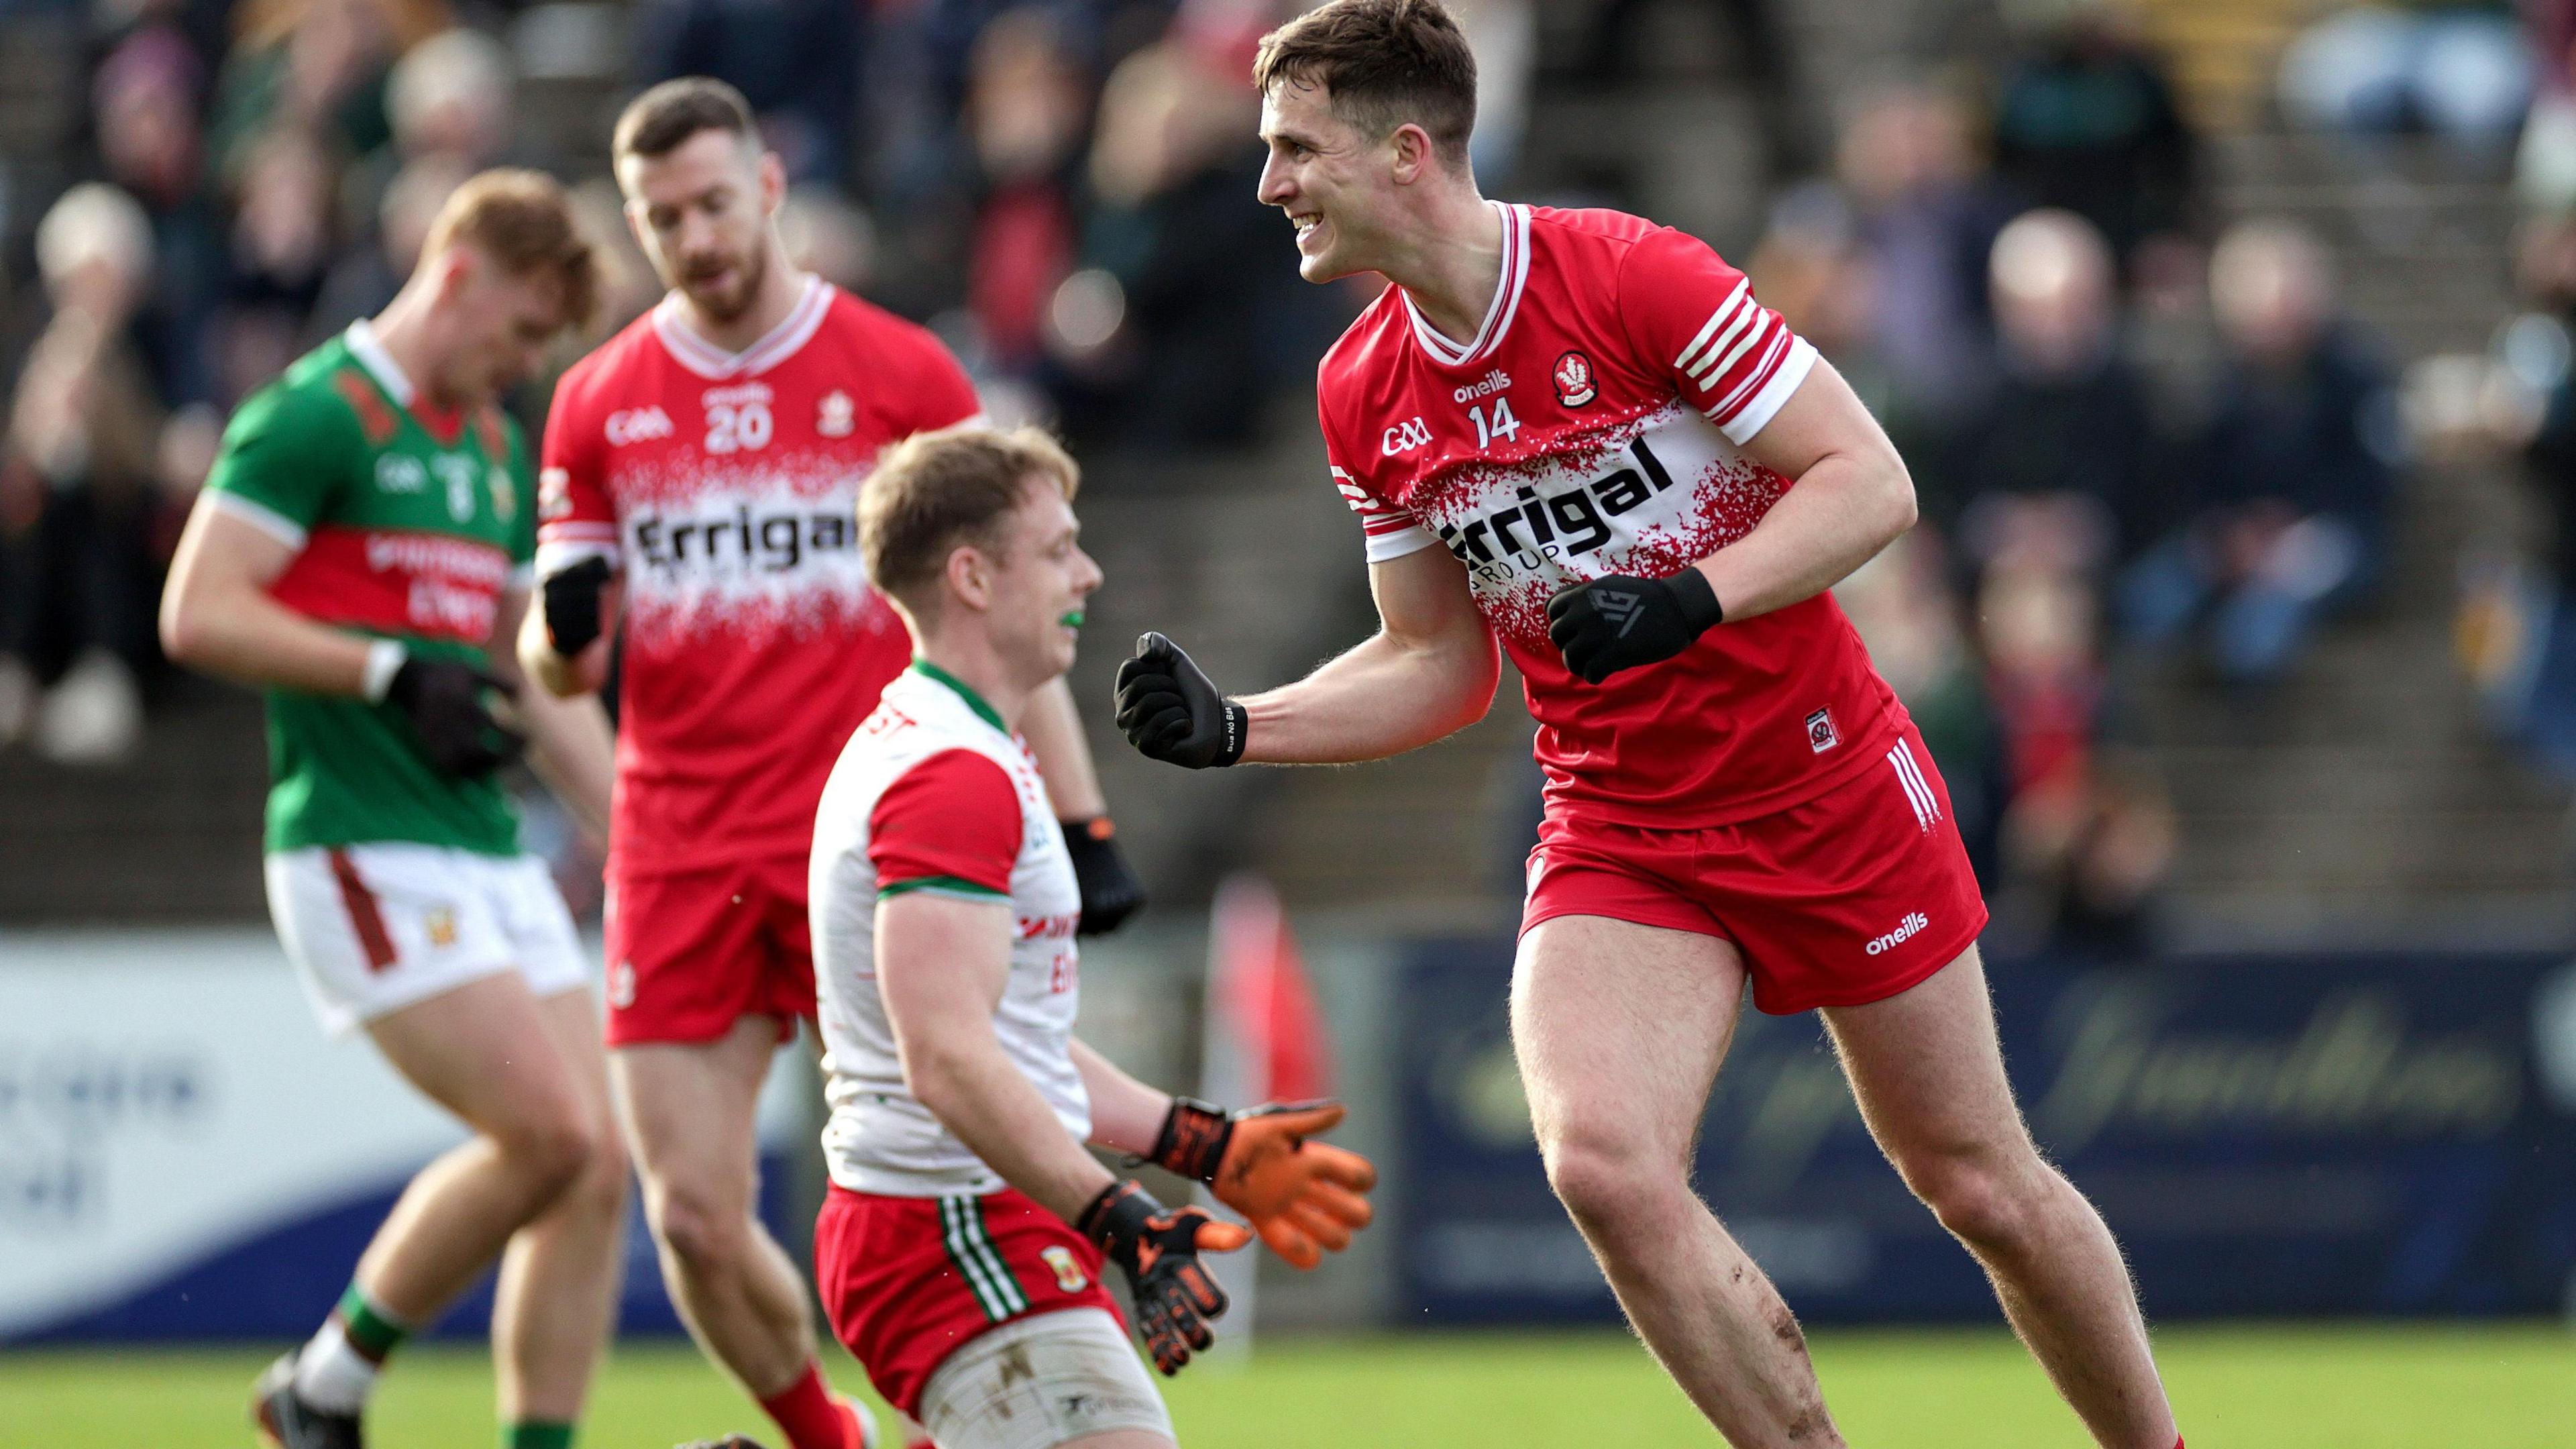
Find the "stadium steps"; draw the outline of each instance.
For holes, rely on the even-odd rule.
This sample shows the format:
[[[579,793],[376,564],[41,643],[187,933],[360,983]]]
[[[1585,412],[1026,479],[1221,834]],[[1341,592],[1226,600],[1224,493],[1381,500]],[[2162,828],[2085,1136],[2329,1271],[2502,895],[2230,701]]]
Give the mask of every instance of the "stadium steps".
[[[2172,667],[2133,680],[2139,734],[2180,815],[2173,916],[2186,937],[2211,940],[2316,936],[2370,941],[2436,918],[2486,936],[2542,935],[2566,922],[2576,866],[2571,860],[2567,788],[2536,771],[2484,728],[2478,699],[2455,659],[2452,631],[2458,557],[2469,540],[2521,533],[2526,507],[2509,472],[2428,460],[2403,479],[2393,573],[2378,607],[2331,629],[2279,688],[2238,696]],[[2254,132],[2215,139],[2210,151],[2215,202],[2222,217],[2285,216],[2311,227],[2334,249],[2348,307],[2398,365],[2442,352],[2482,351],[2496,325],[2516,310],[2507,261],[2512,214],[2500,158],[2475,159],[2426,141],[2361,144],[2324,137]]]
[[[0,752],[0,927],[97,922],[131,924],[257,920],[266,917],[259,855],[266,782],[265,747],[258,701],[249,693],[190,681],[150,717],[142,747],[121,766],[74,768],[49,764],[23,748]]]

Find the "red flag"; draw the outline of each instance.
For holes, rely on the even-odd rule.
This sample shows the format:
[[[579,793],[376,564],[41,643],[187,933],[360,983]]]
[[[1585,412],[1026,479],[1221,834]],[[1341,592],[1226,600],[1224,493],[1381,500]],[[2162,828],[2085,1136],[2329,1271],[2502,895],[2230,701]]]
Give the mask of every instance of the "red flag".
[[[1240,1053],[1236,1063],[1249,1101],[1292,1101],[1330,1096],[1332,1072],[1329,1035],[1288,922],[1272,887],[1256,874],[1231,877],[1220,886],[1212,911],[1212,1025],[1221,1025]]]

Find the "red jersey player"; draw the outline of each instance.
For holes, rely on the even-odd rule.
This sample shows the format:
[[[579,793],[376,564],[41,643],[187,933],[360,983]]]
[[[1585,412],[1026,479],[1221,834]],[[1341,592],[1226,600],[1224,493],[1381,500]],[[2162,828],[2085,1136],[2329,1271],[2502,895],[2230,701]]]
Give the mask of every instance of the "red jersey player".
[[[1986,917],[1940,782],[1918,735],[1826,590],[1913,523],[1905,466],[1845,383],[1699,241],[1632,216],[1490,204],[1468,170],[1475,64],[1437,0],[1334,0],[1266,38],[1256,65],[1269,158],[1259,195],[1288,213],[1307,280],[1377,270],[1393,283],[1332,349],[1319,370],[1320,417],[1336,485],[1362,518],[1382,631],[1297,684],[1239,700],[1223,698],[1171,641],[1151,634],[1120,672],[1120,725],[1145,754],[1187,766],[1358,761],[1416,748],[1481,716],[1497,683],[1496,638],[1525,675],[1548,792],[1511,991],[1513,1036],[1547,1170],[1639,1332],[1712,1423],[1735,1445],[1838,1445],[1792,1313],[1687,1183],[1692,1139],[1747,985],[1765,1012],[1823,1011],[1868,1124],[1907,1181],[1986,1267],[2014,1324],[2095,1437],[2120,1449],[2174,1449],[2178,1438],[2119,1251],[2095,1211],[2035,1150],[2001,1067],[1976,939]]]
[[[807,1292],[755,1216],[754,1105],[774,1047],[816,1008],[806,912],[806,864],[817,800],[839,749],[911,656],[910,638],[861,567],[853,511],[857,483],[888,443],[975,415],[976,397],[960,367],[931,335],[793,268],[773,225],[785,182],[738,93],[718,82],[684,78],[638,96],[617,124],[613,157],[634,233],[671,291],[661,304],[575,366],[559,384],[543,441],[538,562],[544,600],[519,639],[529,672],[560,693],[601,687],[613,610],[625,626],[606,938],[613,1069],[668,1287],[696,1338],[762,1402],[796,1449],[844,1449],[862,1434],[854,1410],[829,1394],[816,1368]],[[1059,684],[1034,701],[1028,729],[1059,814],[1088,825],[1102,812],[1069,697]],[[1089,927],[1102,929],[1142,900],[1103,830],[1067,829]]]

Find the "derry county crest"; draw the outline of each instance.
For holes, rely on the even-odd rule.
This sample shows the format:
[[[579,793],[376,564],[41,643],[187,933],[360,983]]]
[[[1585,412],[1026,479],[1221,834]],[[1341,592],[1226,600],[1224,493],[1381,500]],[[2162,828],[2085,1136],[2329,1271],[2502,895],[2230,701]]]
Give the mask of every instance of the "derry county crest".
[[[837,389],[824,395],[820,400],[816,430],[820,435],[830,438],[848,437],[855,429],[855,408],[853,400],[846,392]]]
[[[1597,396],[1592,364],[1581,351],[1569,350],[1560,356],[1553,368],[1552,377],[1557,395],[1562,405],[1571,408],[1586,405]]]

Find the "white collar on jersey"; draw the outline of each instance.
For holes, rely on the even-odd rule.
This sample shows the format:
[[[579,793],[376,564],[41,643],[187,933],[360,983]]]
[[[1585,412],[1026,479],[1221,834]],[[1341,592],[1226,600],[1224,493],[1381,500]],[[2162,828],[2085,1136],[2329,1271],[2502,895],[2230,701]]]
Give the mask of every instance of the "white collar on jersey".
[[[793,356],[818,330],[830,308],[832,288],[819,277],[808,274],[802,293],[788,315],[766,334],[741,352],[730,354],[692,331],[683,319],[678,293],[668,294],[654,309],[653,325],[668,353],[683,366],[709,380],[758,375]]]
[[[1402,298],[1417,342],[1434,361],[1451,367],[1468,366],[1496,352],[1513,320],[1527,280],[1530,251],[1530,214],[1528,206],[1488,201],[1501,214],[1503,243],[1501,273],[1496,290],[1474,338],[1465,345],[1452,341],[1431,325],[1406,292]]]
[[[344,339],[352,354],[370,374],[399,408],[410,409],[416,394],[414,385],[382,343],[366,317],[350,322],[344,334]]]

